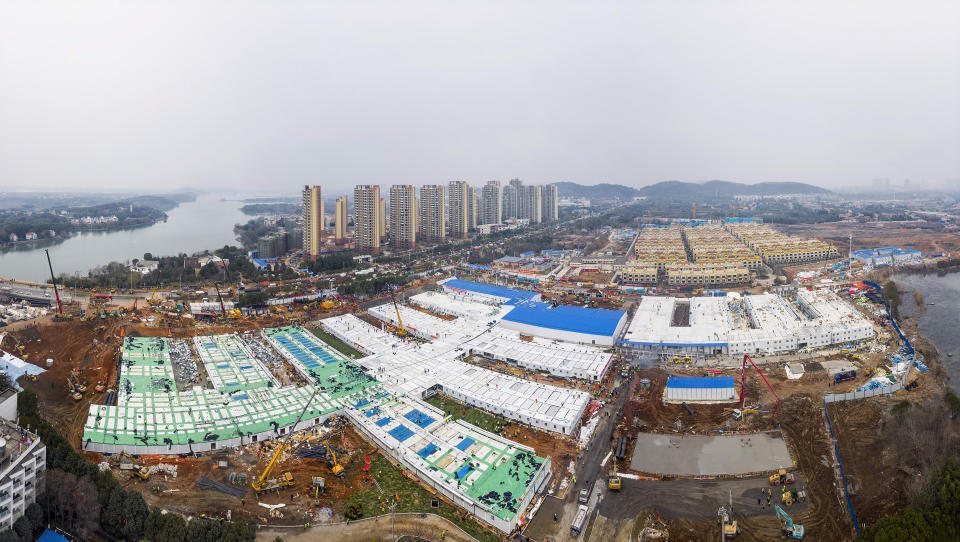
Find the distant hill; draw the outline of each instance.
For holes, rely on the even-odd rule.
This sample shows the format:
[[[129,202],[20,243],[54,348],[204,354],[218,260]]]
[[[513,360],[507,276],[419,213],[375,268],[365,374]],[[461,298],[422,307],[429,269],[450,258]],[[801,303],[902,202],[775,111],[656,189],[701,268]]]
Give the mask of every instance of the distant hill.
[[[827,189],[799,182],[765,182],[750,184],[714,180],[702,183],[698,183],[675,181],[665,181],[639,189],[639,194],[653,198],[692,199],[730,198],[736,195],[765,195],[798,194],[814,195],[832,193]]]
[[[832,192],[820,187],[798,182],[765,182],[749,184],[715,180],[701,183],[674,181],[665,181],[637,189],[632,187],[616,184],[603,183],[591,186],[570,182],[556,182],[560,197],[578,198],[583,197],[597,199],[629,199],[639,195],[653,198],[684,199],[695,199],[730,198],[735,195],[828,194]]]
[[[637,189],[623,185],[604,183],[590,186],[569,182],[559,182],[551,184],[556,184],[559,196],[565,198],[582,198],[580,197],[599,199],[630,199],[641,194]]]

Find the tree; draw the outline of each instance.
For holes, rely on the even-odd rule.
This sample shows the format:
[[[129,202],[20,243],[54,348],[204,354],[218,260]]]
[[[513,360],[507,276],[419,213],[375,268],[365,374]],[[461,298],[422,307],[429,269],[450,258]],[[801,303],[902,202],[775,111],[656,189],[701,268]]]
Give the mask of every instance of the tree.
[[[141,534],[143,530],[145,520],[149,513],[149,509],[140,492],[135,490],[125,491],[123,499],[123,514],[125,522],[122,529],[122,534],[125,539],[134,541],[139,540]]]

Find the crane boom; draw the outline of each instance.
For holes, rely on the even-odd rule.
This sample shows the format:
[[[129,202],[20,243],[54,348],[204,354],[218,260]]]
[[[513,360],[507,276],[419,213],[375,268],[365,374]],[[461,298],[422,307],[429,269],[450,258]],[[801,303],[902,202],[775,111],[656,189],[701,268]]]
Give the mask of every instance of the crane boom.
[[[48,266],[50,271],[56,299],[58,308],[58,312],[61,317],[63,315],[62,306],[58,291],[57,283],[52,267],[52,265],[48,249],[45,249],[46,256],[48,261]]]
[[[395,298],[394,290],[391,286],[390,290],[390,294],[394,305],[398,320],[399,328],[399,334],[404,335],[406,334],[399,311],[399,307]]]
[[[269,476],[275,466],[280,455],[285,448],[296,427],[300,422],[313,400],[321,390],[318,385],[308,400],[300,414],[288,433],[278,446],[270,461],[259,478],[252,484],[255,491],[260,491],[269,479]]]
[[[741,385],[739,405],[740,409],[743,409],[745,390],[745,373],[747,366],[747,360],[756,369],[767,386],[776,399],[775,405],[771,414],[771,418],[774,418],[780,401],[779,396],[766,378],[762,371],[755,363],[749,355],[744,354],[741,371]]]
[[[218,300],[220,304],[222,312],[223,315],[226,316],[226,311],[224,303],[222,299],[222,296],[217,283],[215,283],[215,287],[217,292]]]

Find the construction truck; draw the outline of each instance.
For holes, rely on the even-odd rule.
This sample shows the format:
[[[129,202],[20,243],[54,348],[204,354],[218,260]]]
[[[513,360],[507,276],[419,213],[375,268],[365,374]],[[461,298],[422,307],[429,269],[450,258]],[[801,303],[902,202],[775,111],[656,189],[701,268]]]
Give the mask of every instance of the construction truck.
[[[291,472],[285,472],[275,478],[270,478],[270,475],[284,449],[286,448],[293,433],[293,429],[299,424],[313,400],[317,395],[320,390],[319,385],[305,405],[296,421],[288,432],[286,436],[278,445],[274,453],[266,467],[259,477],[252,482],[252,487],[257,495],[274,490],[278,491],[283,488],[294,486],[294,478]]]
[[[791,484],[795,483],[795,478],[793,473],[789,473],[784,469],[780,469],[776,474],[770,476],[769,479],[770,485]]]
[[[778,505],[774,505],[776,514],[781,523],[782,532],[785,537],[799,540],[804,538],[804,527],[799,524],[795,524],[790,516],[782,509]]]
[[[121,451],[119,456],[120,468],[122,470],[132,470],[136,476],[144,480],[148,480],[150,475],[150,469],[140,463],[137,459],[123,451]],[[126,465],[123,461],[124,458],[128,459],[130,463]]]
[[[619,491],[622,486],[622,480],[617,471],[616,461],[614,459],[614,466],[612,475],[608,479],[608,489],[612,491]]]

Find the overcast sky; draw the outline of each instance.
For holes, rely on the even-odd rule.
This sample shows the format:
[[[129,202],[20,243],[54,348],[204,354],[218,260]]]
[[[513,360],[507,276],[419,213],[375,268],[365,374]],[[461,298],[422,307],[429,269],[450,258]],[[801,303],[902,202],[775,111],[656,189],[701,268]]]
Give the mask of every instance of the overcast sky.
[[[664,180],[801,181],[831,187],[868,184],[875,177],[960,183],[960,3],[954,1],[654,2],[381,2],[63,2],[0,0],[0,188],[95,188],[160,190],[181,187],[293,192],[306,183],[323,185],[326,194],[343,192],[357,183],[420,184],[519,178],[532,182],[611,182],[639,186]]]

